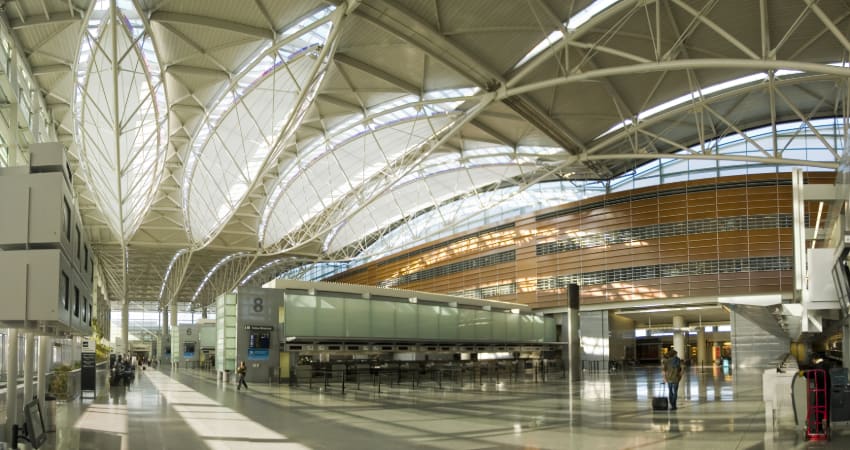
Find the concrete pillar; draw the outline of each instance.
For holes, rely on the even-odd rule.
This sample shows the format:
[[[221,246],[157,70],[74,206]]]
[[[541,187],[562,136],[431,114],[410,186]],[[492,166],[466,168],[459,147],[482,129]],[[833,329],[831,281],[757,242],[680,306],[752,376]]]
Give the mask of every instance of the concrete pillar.
[[[35,361],[35,335],[31,332],[26,332],[25,335],[24,372],[24,394],[23,396],[24,404],[28,403],[33,397],[33,380]]]
[[[46,391],[46,375],[50,369],[49,364],[50,366],[51,339],[46,336],[39,336],[38,343],[38,367],[37,371],[38,375],[37,390],[37,396],[41,405],[44,406],[44,403]]]
[[[568,331],[569,355],[569,361],[570,381],[581,381],[581,345],[579,331],[579,309],[580,305],[579,286],[571,283],[568,287],[568,295],[569,307],[567,327]]]
[[[7,388],[6,401],[6,417],[5,432],[6,440],[11,446],[12,425],[18,422],[17,406],[18,348],[18,330],[10,327],[7,334],[6,357]]]
[[[689,356],[686,352],[686,340],[685,336],[686,331],[684,331],[686,325],[682,316],[672,316],[674,333],[673,336],[673,346],[677,353],[680,359],[685,359]]]
[[[706,346],[705,329],[701,326],[698,331],[697,336],[697,362],[700,366],[704,366],[708,360],[706,353]]]

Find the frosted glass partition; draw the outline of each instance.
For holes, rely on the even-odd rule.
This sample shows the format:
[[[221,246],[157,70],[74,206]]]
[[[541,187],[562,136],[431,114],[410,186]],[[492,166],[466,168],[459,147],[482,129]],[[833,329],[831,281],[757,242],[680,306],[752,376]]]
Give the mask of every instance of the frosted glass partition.
[[[445,306],[440,306],[440,315],[439,330],[440,339],[450,341],[456,341],[458,338],[459,329],[458,325],[459,317],[459,311],[457,308]]]
[[[535,316],[530,316],[533,320],[533,331],[532,335],[533,339],[537,339],[538,337],[542,338],[544,335],[544,321],[542,316],[533,315]]]
[[[506,340],[508,342],[517,342],[521,340],[520,331],[520,315],[511,314],[507,317]]]
[[[534,328],[535,316],[526,315],[522,315],[520,318],[520,341],[528,341],[533,340],[534,336]]]
[[[371,331],[370,302],[354,299],[346,299],[346,319],[345,324],[346,328],[346,332],[345,336],[371,336]]]
[[[381,301],[370,302],[371,332],[367,337],[386,338],[395,338],[395,319],[396,303]]]
[[[503,342],[507,340],[507,324],[508,316],[513,314],[506,313],[502,312],[494,312],[492,315],[492,340],[499,342]]]
[[[551,317],[544,317],[544,342],[555,342],[557,339],[556,326],[555,319]]]
[[[418,339],[418,329],[417,325],[418,319],[418,305],[415,304],[396,302],[396,330],[395,337],[402,339]]]
[[[342,298],[324,297],[317,297],[316,300],[318,307],[316,311],[316,335],[323,336],[333,336],[340,337],[345,336],[345,303],[346,299]]]
[[[493,323],[492,318],[493,312],[482,310],[477,310],[475,313],[475,319],[474,323],[475,337],[476,340],[485,340],[489,341],[492,340],[492,331]]]
[[[316,326],[316,313],[317,299],[315,296],[307,295],[285,294],[285,331],[287,336],[316,336],[317,331]]]
[[[458,339],[462,341],[470,341],[475,339],[475,317],[476,311],[469,309],[459,309],[458,322]]]
[[[418,305],[418,337],[424,339],[430,339],[435,340],[440,338],[440,330],[439,326],[440,320],[440,312],[441,306],[435,305]]]
[[[236,294],[222,294],[216,300],[216,370],[221,372],[227,370],[235,370],[236,362],[236,315],[237,307],[236,302],[237,298]]]
[[[489,311],[479,308],[468,308],[422,303],[410,303],[406,298],[396,301],[388,300],[355,298],[329,295],[324,293],[317,295],[287,293],[284,298],[285,337],[331,339],[350,338],[355,339],[416,340],[455,342],[510,343],[534,343],[553,342],[555,338],[555,323],[553,319],[529,314],[517,314],[501,311]]]

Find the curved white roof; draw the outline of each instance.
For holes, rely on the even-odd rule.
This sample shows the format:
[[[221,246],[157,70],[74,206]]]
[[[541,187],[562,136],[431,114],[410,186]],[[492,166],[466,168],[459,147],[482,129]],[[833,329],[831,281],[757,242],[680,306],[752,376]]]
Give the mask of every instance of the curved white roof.
[[[818,131],[815,122],[844,114],[850,69],[837,63],[848,48],[846,37],[832,18],[847,14],[844,1],[711,2],[696,8],[691,2],[466,0],[453,2],[368,0],[330,2],[311,0],[237,2],[229,0],[134,1],[10,1],[0,39],[0,70],[17,70],[19,144],[57,138],[68,145],[84,220],[112,296],[207,301],[215,295],[211,287],[195,292],[214,266],[219,279],[203,283],[216,289],[235,285],[255,268],[279,257],[300,261],[355,257],[376,239],[411,225],[415,217],[443,217],[429,226],[448,229],[457,224],[457,201],[494,208],[516,196],[488,194],[489,188],[524,193],[540,182],[608,182],[672,153],[679,158],[716,158],[717,142],[738,135],[754,149],[746,164],[792,164],[831,168],[844,145]],[[810,129],[808,145],[828,149],[811,161],[804,151],[784,147],[782,139],[747,137],[766,126],[775,137],[789,121]],[[15,45],[20,61],[6,67]],[[226,258],[240,252],[254,257]]]

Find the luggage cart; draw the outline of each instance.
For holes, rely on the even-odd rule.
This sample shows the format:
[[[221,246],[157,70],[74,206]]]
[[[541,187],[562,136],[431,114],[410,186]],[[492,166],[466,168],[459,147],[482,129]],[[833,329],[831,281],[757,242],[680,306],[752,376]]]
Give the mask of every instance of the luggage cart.
[[[805,439],[808,441],[823,441],[829,439],[828,396],[828,387],[826,371],[822,369],[814,369],[805,371],[807,400],[806,411],[806,418]]]

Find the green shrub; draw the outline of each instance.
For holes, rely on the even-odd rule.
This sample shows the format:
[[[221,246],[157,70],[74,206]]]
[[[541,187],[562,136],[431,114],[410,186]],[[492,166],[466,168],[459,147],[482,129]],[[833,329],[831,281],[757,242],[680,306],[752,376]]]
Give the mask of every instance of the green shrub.
[[[53,367],[53,376],[48,391],[58,399],[61,400],[68,400],[68,384],[69,372],[73,369],[69,366],[60,364]]]

